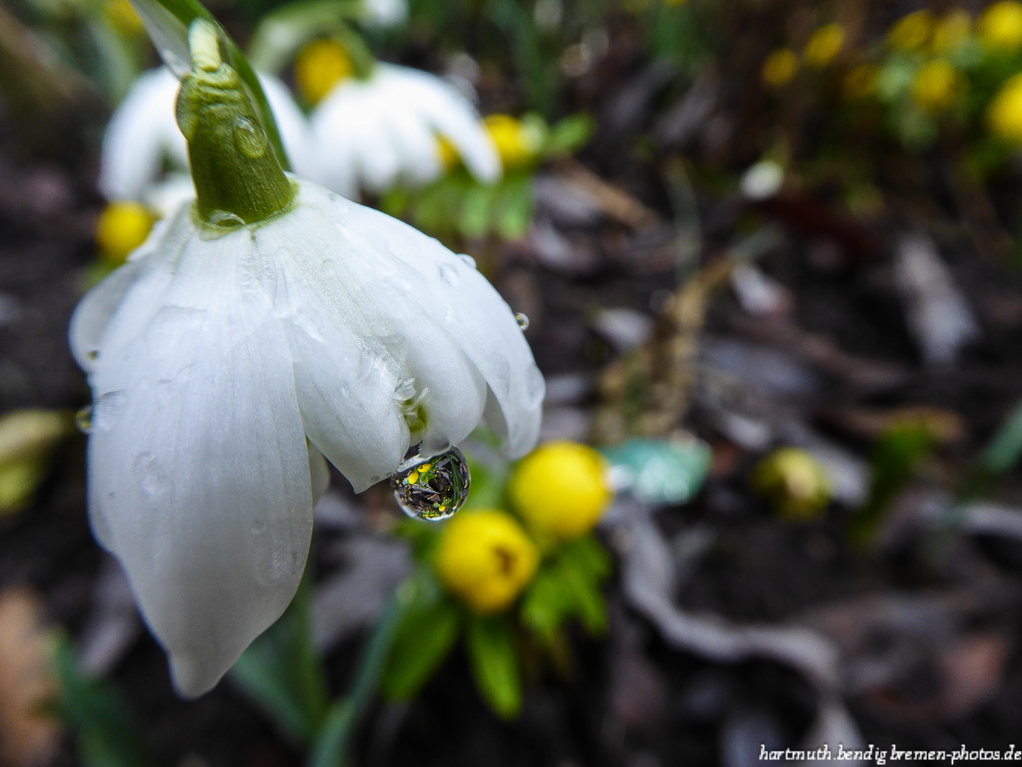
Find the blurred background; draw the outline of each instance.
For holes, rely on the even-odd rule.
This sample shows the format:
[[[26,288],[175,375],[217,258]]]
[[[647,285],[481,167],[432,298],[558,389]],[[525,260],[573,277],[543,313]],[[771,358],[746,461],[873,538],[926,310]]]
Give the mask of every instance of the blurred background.
[[[90,392],[66,345],[68,317],[85,291],[122,262],[172,203],[190,194],[173,149],[172,99],[130,124],[136,143],[120,151],[106,125],[160,60],[128,0],[2,0],[0,29],[0,765],[277,766],[339,763],[315,736],[323,716],[291,705],[288,658],[312,647],[321,700],[341,698],[357,678],[366,678],[344,748],[355,765],[547,765],[554,767],[758,764],[762,748],[1007,749],[1022,729],[1022,412],[1022,99],[1022,3],[893,0],[482,0],[280,3],[275,0],[219,0],[208,7],[257,68],[279,76],[299,118],[319,126],[333,90],[370,71],[372,58],[430,72],[456,91],[502,159],[503,179],[481,178],[456,140],[437,128],[438,175],[362,180],[346,193],[405,220],[474,260],[517,313],[547,383],[543,437],[597,448],[601,470],[573,475],[554,460],[530,473],[499,461],[483,434],[466,445],[478,506],[505,508],[538,543],[540,572],[503,611],[497,643],[480,643],[472,595],[458,594],[436,558],[438,529],[405,520],[386,482],[356,497],[339,473],[318,508],[304,600],[214,692],[189,702],[173,694],[163,653],[144,628],[121,570],[91,539],[86,513],[85,458]],[[380,640],[384,695],[376,695],[364,648],[386,622],[392,593],[403,582],[430,594],[401,614],[395,639]],[[560,514],[588,516],[578,546],[548,547],[528,511],[549,497],[566,499]],[[123,173],[149,175],[127,192],[108,165],[119,151]],[[314,168],[321,147],[310,137],[304,147]]]

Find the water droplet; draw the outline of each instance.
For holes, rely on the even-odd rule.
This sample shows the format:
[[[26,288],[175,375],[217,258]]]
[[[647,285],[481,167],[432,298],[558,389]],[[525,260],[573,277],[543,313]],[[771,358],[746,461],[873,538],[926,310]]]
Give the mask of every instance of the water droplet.
[[[253,520],[251,527],[251,533],[257,535],[262,533],[265,529],[265,524],[263,520],[259,518]]]
[[[267,145],[267,138],[264,132],[248,118],[244,116],[238,116],[234,123],[234,137],[237,148],[243,155],[251,159],[256,159],[265,153]]]
[[[99,350],[91,350],[87,352],[86,356],[89,361],[96,361],[99,357]]]
[[[475,259],[471,256],[466,254],[462,254],[458,256],[464,263],[472,269],[476,269],[477,265]]]
[[[169,486],[168,478],[162,469],[160,460],[152,453],[146,452],[138,455],[132,465],[132,471],[135,479],[144,494],[150,496],[155,496],[164,492]]]
[[[518,312],[514,315],[517,323],[519,327],[523,332],[529,328],[530,322],[528,317],[523,313]]]
[[[78,429],[84,434],[89,434],[92,429],[92,422],[93,408],[91,404],[78,410],[75,416],[75,423]]]
[[[103,395],[96,401],[92,407],[91,428],[103,431],[109,431],[116,423],[120,415],[127,397],[123,391],[113,391]]]
[[[400,402],[414,398],[416,390],[415,387],[415,382],[413,378],[405,378],[398,381],[395,390],[395,399]]]
[[[460,450],[452,448],[432,458],[417,459],[390,478],[396,500],[403,511],[411,517],[431,521],[438,521],[449,518],[463,505],[468,496],[470,485],[470,476],[467,462]]]
[[[211,213],[208,223],[213,226],[225,229],[235,229],[244,226],[244,220],[235,214],[227,211],[215,211]]]
[[[456,266],[443,263],[439,265],[439,273],[442,280],[449,285],[453,287],[458,285],[460,278]]]

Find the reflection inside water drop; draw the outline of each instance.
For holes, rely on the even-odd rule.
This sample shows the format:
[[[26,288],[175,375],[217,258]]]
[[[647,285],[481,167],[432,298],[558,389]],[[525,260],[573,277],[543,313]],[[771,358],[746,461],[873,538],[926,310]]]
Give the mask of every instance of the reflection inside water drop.
[[[528,329],[530,322],[528,317],[523,313],[518,312],[514,315],[520,329],[524,331]]]
[[[393,475],[390,481],[396,500],[403,511],[411,517],[431,521],[438,521],[449,518],[463,505],[468,496],[470,485],[470,475],[467,462],[460,450],[455,447],[439,455],[415,461],[412,465]]]
[[[92,404],[79,409],[75,415],[75,423],[77,428],[84,434],[90,434],[92,427],[92,419],[93,409]]]

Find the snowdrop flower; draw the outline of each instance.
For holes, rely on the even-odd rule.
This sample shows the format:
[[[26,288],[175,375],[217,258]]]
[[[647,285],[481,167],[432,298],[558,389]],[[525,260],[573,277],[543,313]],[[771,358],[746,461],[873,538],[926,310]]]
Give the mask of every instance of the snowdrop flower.
[[[197,21],[191,31],[193,69],[183,82],[178,112],[188,145],[197,199],[158,225],[127,263],[84,297],[71,319],[70,340],[75,358],[89,376],[94,402],[88,449],[90,522],[98,541],[121,560],[148,625],[168,652],[175,686],[188,697],[212,688],[250,642],[279,617],[298,587],[309,547],[314,499],[325,489],[324,454],[359,491],[399,470],[409,446],[420,442],[427,456],[459,442],[483,421],[498,434],[509,456],[526,454],[536,441],[545,384],[510,308],[470,261],[397,220],[282,173],[234,70],[221,63],[212,27]]]
[[[317,105],[310,118],[318,162],[318,175],[313,178],[329,188],[349,198],[357,198],[360,186],[377,193],[386,190],[399,181],[412,185],[424,185],[436,179],[443,170],[439,138],[450,143],[474,178],[488,184],[501,178],[501,167],[499,157],[474,108],[455,87],[427,72],[378,62],[366,80],[350,78],[338,83],[322,102]]]
[[[107,127],[102,146],[98,189],[109,200],[130,200],[145,201],[159,181],[164,159],[178,169],[186,170],[188,163],[187,144],[175,120],[174,109],[180,82],[165,66],[140,75],[114,113]],[[308,173],[309,131],[307,122],[285,86],[275,77],[261,73],[259,78],[277,122],[285,148],[298,175],[303,176]]]

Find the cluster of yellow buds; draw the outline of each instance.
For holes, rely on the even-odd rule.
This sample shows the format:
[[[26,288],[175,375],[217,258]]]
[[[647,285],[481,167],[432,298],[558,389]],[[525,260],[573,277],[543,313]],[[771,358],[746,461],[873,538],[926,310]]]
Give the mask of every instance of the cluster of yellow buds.
[[[844,27],[837,23],[830,23],[819,28],[812,34],[802,50],[801,59],[808,66],[815,69],[822,69],[829,65],[845,47],[847,34]],[[796,76],[800,63],[799,55],[791,48],[785,47],[773,50],[764,61],[761,71],[762,80],[769,86],[778,88],[788,84]]]
[[[530,583],[544,551],[585,534],[594,528],[613,498],[606,460],[592,448],[572,442],[556,441],[544,444],[520,461],[512,473],[507,487],[511,505],[519,517],[494,509],[465,510],[445,525],[437,550],[434,565],[438,578],[445,588],[477,613],[496,613],[510,606]]]

